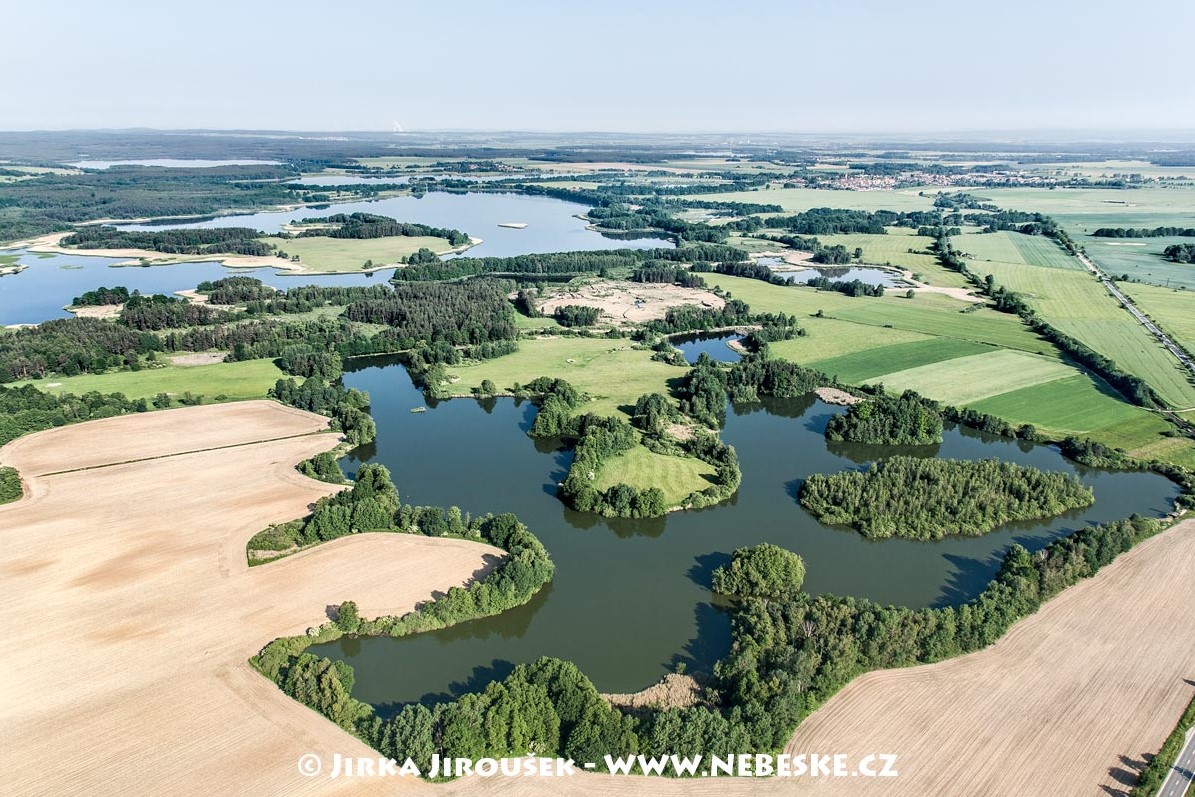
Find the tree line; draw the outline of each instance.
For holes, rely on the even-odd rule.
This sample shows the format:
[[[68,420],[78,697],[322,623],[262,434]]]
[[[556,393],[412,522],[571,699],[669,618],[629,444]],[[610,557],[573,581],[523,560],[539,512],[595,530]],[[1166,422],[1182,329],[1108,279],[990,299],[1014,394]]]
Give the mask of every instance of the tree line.
[[[1094,503],[1093,492],[1070,474],[1046,471],[996,459],[972,461],[898,456],[870,466],[866,471],[849,471],[831,475],[815,474],[806,479],[800,490],[800,503],[824,524],[850,525],[868,538],[899,537],[932,541],[948,535],[978,536],[1010,522],[1046,518]]]
[[[236,227],[196,228],[153,230],[122,230],[106,225],[86,226],[63,239],[62,245],[88,249],[141,249],[173,254],[204,255],[229,253],[254,256],[266,256],[272,254],[274,246],[258,240],[264,234],[250,228]]]
[[[1120,238],[1176,237],[1195,237],[1195,227],[1158,226],[1153,228],[1098,228],[1091,234],[1095,237]]]

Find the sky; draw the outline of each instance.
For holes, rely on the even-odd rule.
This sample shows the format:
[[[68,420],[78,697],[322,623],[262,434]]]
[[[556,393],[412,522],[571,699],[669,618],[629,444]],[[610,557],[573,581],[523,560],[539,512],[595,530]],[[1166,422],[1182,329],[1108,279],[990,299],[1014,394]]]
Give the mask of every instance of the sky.
[[[40,0],[7,4],[0,60],[0,130],[109,128],[335,130],[445,129],[643,132],[877,132],[1105,130],[1195,130],[1195,73],[1186,40],[1195,28],[1195,1],[1139,0],[1130,4],[1091,0],[1002,0],[996,3],[838,0],[685,0],[607,0],[581,3],[564,0],[347,0],[343,2],[212,0],[201,2]]]

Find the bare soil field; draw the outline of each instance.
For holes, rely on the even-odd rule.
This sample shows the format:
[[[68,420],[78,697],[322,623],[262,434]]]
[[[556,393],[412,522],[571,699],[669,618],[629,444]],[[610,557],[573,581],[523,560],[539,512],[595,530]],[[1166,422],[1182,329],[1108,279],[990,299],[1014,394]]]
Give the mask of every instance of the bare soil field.
[[[559,306],[576,305],[601,308],[602,314],[598,323],[638,323],[663,318],[666,309],[673,306],[692,305],[718,309],[725,305],[725,301],[711,291],[668,284],[643,283],[609,280],[596,280],[575,288],[551,294],[539,307],[542,314],[550,316]]]
[[[177,366],[191,367],[215,364],[224,362],[228,352],[216,351],[214,352],[197,352],[180,355],[176,355],[169,357],[170,363]]]
[[[303,778],[295,768],[299,755],[373,755],[363,744],[288,697],[250,669],[245,660],[270,639],[321,623],[330,607],[354,598],[365,616],[402,612],[439,589],[466,582],[494,565],[502,551],[475,543],[390,534],[348,537],[251,570],[245,564],[245,541],[262,526],[299,516],[315,499],[337,488],[301,477],[293,463],[336,444],[323,419],[264,401],[188,408],[100,421],[35,434],[0,449],[0,460],[23,471],[28,496],[0,509],[0,619],[7,631],[0,696],[5,786],[17,794],[293,794],[388,793],[519,795],[909,795],[1084,795],[1126,792],[1133,768],[1160,746],[1195,690],[1195,639],[1186,622],[1195,609],[1195,521],[1186,521],[1126,554],[1095,577],[1071,588],[984,651],[935,665],[872,673],[858,678],[805,722],[787,747],[793,753],[898,754],[898,778],[685,781],[581,775],[568,779],[468,780],[437,786],[407,780]]]
[[[0,697],[1,761],[7,793],[26,795],[91,794],[322,794],[349,791],[379,792],[392,784],[304,778],[295,765],[304,753],[368,755],[368,749],[322,717],[294,702],[249,667],[247,659],[275,636],[299,633],[326,620],[329,607],[354,598],[367,616],[405,612],[434,593],[481,575],[499,561],[501,550],[471,542],[392,534],[350,536],[250,571],[245,561],[245,542],[263,526],[303,515],[314,500],[337,489],[297,474],[294,463],[335,446],[339,437],[325,433],[326,419],[263,401],[189,408],[98,421],[37,433],[0,449],[0,460],[21,470],[27,486],[26,498],[0,508],[0,620],[6,629]]]

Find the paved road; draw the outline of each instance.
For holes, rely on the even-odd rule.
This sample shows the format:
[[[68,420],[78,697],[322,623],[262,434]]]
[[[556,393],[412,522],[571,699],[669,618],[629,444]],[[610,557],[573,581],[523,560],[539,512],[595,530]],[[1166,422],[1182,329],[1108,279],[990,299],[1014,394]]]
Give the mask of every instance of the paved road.
[[[1116,287],[1112,280],[1084,255],[1080,253],[1079,258],[1089,270],[1098,277],[1108,291],[1172,353],[1191,373],[1195,375],[1195,362],[1192,358],[1142,312],[1135,306],[1129,298]]]
[[[1195,777],[1195,727],[1187,732],[1186,741],[1167,777],[1158,793],[1158,797],[1182,797],[1187,791]]]

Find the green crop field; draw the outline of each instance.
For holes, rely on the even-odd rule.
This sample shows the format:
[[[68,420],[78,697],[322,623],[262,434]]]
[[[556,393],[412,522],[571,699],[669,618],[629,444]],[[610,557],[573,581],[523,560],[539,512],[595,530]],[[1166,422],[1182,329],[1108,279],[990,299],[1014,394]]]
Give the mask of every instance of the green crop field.
[[[453,248],[445,238],[396,236],[368,239],[340,239],[320,236],[288,239],[273,237],[262,238],[264,242],[272,244],[290,255],[297,255],[308,273],[335,272],[361,272],[366,261],[372,261],[374,267],[397,263],[400,259],[425,247],[437,253],[447,252]]]
[[[588,338],[554,337],[521,340],[518,352],[479,363],[449,367],[449,373],[461,379],[452,386],[453,392],[466,392],[488,378],[502,391],[517,383],[524,384],[540,376],[563,378],[595,399],[583,406],[583,411],[612,415],[631,407],[641,395],[657,392],[669,395],[688,369],[651,360],[652,351],[631,349],[627,341]]]
[[[812,361],[811,366],[848,384],[861,384],[881,375],[969,356],[997,351],[992,347],[977,343],[949,338],[934,337],[906,342],[898,342],[823,360]]]
[[[1118,287],[1144,312],[1149,316],[1183,347],[1195,353],[1195,291],[1168,289],[1152,285],[1120,283]]]
[[[655,453],[642,446],[637,446],[629,451],[607,460],[597,474],[593,484],[600,491],[620,483],[629,485],[639,491],[652,487],[658,487],[663,491],[667,505],[671,507],[679,504],[692,493],[711,486],[714,468],[708,464],[695,458],[667,456]]]
[[[231,399],[265,398],[267,390],[279,379],[286,376],[268,358],[230,363],[220,363],[198,366],[175,366],[99,374],[89,374],[17,383],[17,387],[29,383],[41,390],[52,393],[68,392],[78,395],[92,391],[104,393],[121,392],[130,399],[151,398],[162,392],[176,397],[185,392],[204,396],[208,402],[221,395]]]
[[[1172,244],[1191,243],[1193,239],[1176,237],[1129,239],[1113,239],[1085,236],[1078,240],[1091,259],[1109,274],[1119,276],[1127,273],[1132,279],[1167,287],[1183,287],[1195,290],[1195,265],[1172,262],[1164,258],[1163,253],[1166,247]],[[1195,217],[1188,224],[1195,227]]]
[[[890,329],[878,330],[873,327],[830,318],[803,317],[798,319],[807,334],[790,340],[769,343],[769,350],[773,356],[804,364],[869,351],[892,344],[931,340],[931,336],[906,330]]]
[[[1101,283],[1087,272],[992,260],[973,261],[971,267],[979,274],[993,274],[998,283],[1021,294],[1048,322],[1116,362],[1121,368],[1146,380],[1167,402],[1180,407],[1195,407],[1195,387],[1176,359],[1108,293]],[[992,236],[967,236],[965,240],[970,248],[972,238],[987,238]]]

